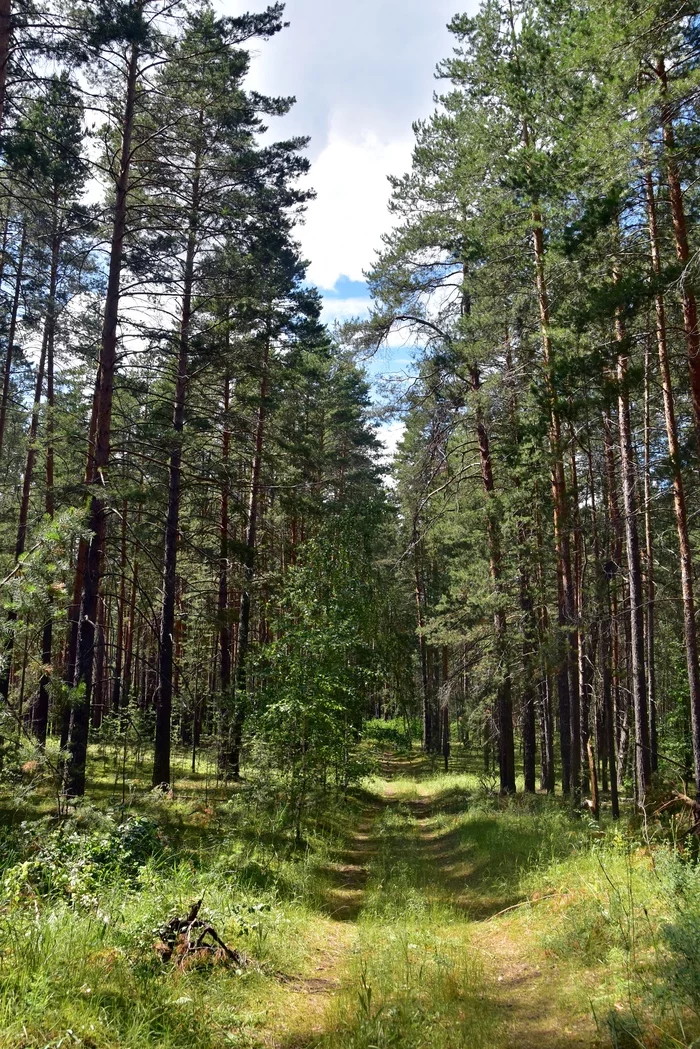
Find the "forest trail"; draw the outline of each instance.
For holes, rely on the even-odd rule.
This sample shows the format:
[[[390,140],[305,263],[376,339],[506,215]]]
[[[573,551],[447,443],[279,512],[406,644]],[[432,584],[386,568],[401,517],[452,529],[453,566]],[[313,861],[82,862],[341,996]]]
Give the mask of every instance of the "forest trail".
[[[449,1045],[495,1049],[562,1049],[566,1046],[601,1046],[588,1002],[585,974],[570,972],[544,950],[526,920],[533,907],[515,893],[512,882],[498,874],[507,856],[486,854],[479,840],[478,822],[471,837],[457,822],[465,802],[458,791],[445,790],[442,779],[440,791],[401,776],[380,781],[336,861],[325,868],[328,881],[322,908],[326,915],[306,975],[293,983],[264,1044],[277,1049],[308,1049],[317,1045],[329,1048],[370,1044],[353,1032],[352,1014],[362,1005],[364,968],[389,939],[398,941],[407,958],[421,930],[449,944],[452,951],[475,962],[480,972],[481,984],[475,1006],[489,1015],[488,1029],[465,1041],[465,1004],[458,987],[441,1024],[459,1027]],[[378,1045],[400,1046],[401,1042],[376,1040]]]

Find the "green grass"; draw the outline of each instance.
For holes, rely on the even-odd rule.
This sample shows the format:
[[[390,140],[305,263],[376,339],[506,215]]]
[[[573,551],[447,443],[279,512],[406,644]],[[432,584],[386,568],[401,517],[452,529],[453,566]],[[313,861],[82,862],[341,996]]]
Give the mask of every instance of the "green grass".
[[[176,794],[170,798],[148,791],[148,767],[130,760],[117,777],[115,755],[91,753],[91,795],[71,816],[59,820],[39,769],[28,769],[4,796],[0,858],[0,1049],[56,1049],[79,1044],[97,1049],[264,1047],[339,1049],[498,1049],[515,1043],[524,1049],[553,1049],[573,1043],[646,1049],[690,1047],[700,1031],[700,870],[687,843],[681,851],[660,822],[640,826],[631,815],[617,827],[572,814],[563,800],[539,797],[500,799],[467,760],[450,776],[416,752],[393,758],[379,750],[382,773],[344,796],[319,798],[305,825],[303,846],[297,846],[276,785],[253,782],[233,791],[217,784],[213,762],[191,774],[188,754],[178,754]],[[158,928],[174,914],[183,915],[203,895],[205,913],[225,940],[254,959],[246,970],[215,964],[184,970],[160,960],[154,948]]]
[[[499,1026],[499,1017],[490,1004],[482,962],[470,942],[469,920],[449,900],[430,890],[436,876],[430,857],[420,845],[418,819],[403,803],[386,809],[375,824],[372,856],[355,953],[343,989],[330,1013],[330,1030],[319,1044],[330,1049],[388,1049],[395,1046],[407,1049],[455,1049],[462,1046],[491,1046]]]

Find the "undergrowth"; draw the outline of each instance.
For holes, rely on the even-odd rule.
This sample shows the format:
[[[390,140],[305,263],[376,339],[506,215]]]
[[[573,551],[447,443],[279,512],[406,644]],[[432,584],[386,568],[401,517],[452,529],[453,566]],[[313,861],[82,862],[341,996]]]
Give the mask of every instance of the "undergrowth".
[[[589,1032],[590,1044],[630,1049],[688,1049],[700,1035],[700,867],[687,839],[674,840],[669,824],[637,822],[630,814],[617,825],[572,813],[564,800],[537,796],[500,799],[482,775],[467,771],[446,776],[414,752],[384,765],[385,775],[345,794],[326,794],[311,807],[300,846],[276,784],[261,779],[225,792],[208,771],[194,777],[184,766],[175,798],[141,788],[138,762],[124,767],[120,784],[107,769],[90,800],[59,820],[40,791],[8,799],[0,833],[0,1049],[63,1049],[70,1044],[102,1049],[317,1046],[323,1049],[497,1049],[517,1037],[487,949],[492,935],[511,945],[512,956],[551,974],[546,984],[519,985],[508,993],[533,994],[529,1011],[547,1010],[562,1029],[574,1020]],[[171,917],[184,915],[202,897],[204,914],[227,944],[248,955],[250,965],[206,964],[186,968],[162,961],[154,949],[159,930]],[[337,919],[339,879],[357,876],[356,905],[346,921]],[[302,989],[330,955],[333,993],[312,998]],[[368,829],[348,875],[346,854],[360,825]]]

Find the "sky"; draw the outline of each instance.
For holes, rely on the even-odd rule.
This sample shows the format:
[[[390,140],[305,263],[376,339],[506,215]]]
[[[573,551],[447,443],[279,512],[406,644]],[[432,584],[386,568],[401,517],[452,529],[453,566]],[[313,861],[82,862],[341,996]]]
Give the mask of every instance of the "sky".
[[[306,223],[298,232],[304,254],[310,263],[307,277],[324,293],[324,320],[330,323],[365,313],[369,300],[363,274],[371,265],[383,233],[390,229],[388,174],[400,175],[410,168],[413,140],[412,121],[428,116],[434,107],[433,94],[443,86],[433,77],[438,61],[450,53],[451,41],[446,25],[455,13],[474,10],[476,0],[287,0],[285,18],[291,25],[271,40],[256,44],[248,86],[271,95],[295,95],[297,103],[290,114],[270,125],[275,137],[311,136],[308,154],[312,167],[309,181],[318,196],[309,205]],[[410,353],[398,349],[389,362],[385,357],[368,365],[371,373],[399,370],[410,364]],[[220,10],[233,15],[260,5],[234,0],[219,0]],[[391,445],[401,430],[395,425],[382,434]]]

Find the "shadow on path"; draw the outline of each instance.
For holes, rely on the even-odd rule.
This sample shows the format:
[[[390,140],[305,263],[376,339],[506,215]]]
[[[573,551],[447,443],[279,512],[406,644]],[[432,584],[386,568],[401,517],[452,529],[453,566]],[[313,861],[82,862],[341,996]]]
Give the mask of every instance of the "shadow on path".
[[[477,951],[484,961],[491,1002],[504,1023],[492,1049],[562,1049],[575,1045],[592,1049],[600,1045],[590,1016],[569,1007],[572,973],[543,957],[528,939],[498,918],[501,912],[527,901],[519,889],[522,871],[531,863],[526,832],[518,829],[516,820],[499,826],[499,813],[475,811],[471,819],[458,824],[454,818],[467,810],[470,797],[461,789],[436,796],[403,796],[390,779],[383,796],[370,799],[337,859],[321,868],[326,884],[321,910],[341,932],[343,947],[329,961],[321,951],[315,976],[293,981],[289,989],[306,997],[305,1014],[311,1016],[313,1033],[287,1030],[280,1041],[269,1043],[280,1049],[311,1049],[323,1037],[334,1037],[327,1026],[327,1007],[343,984],[346,963],[355,942],[355,926],[364,908],[371,888],[374,904],[386,894],[388,908],[393,907],[392,884],[404,876],[427,901],[438,906],[436,922],[441,924],[440,909],[444,907],[452,931],[464,924],[465,950]]]

